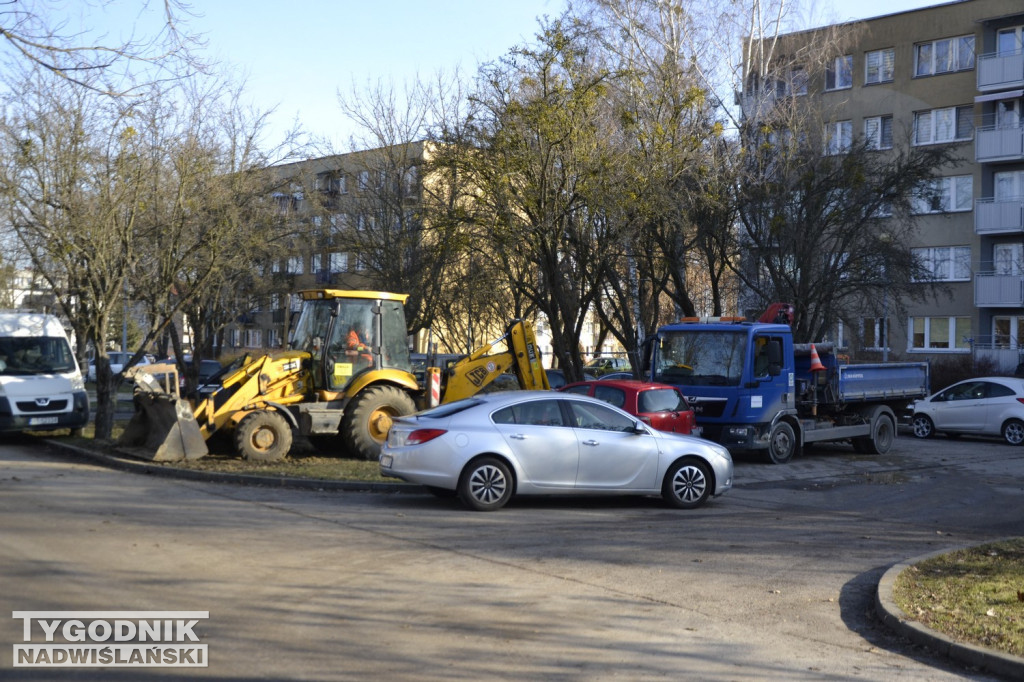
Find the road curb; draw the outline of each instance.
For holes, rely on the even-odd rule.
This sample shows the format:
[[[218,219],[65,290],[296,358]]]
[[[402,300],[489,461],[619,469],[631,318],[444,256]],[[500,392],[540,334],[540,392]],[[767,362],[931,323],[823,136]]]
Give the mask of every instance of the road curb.
[[[108,454],[48,438],[47,443],[54,448],[75,456],[88,459],[104,466],[133,473],[179,479],[244,485],[327,491],[414,493],[424,492],[421,486],[397,481],[393,483],[312,479],[248,474],[238,474],[184,469],[141,461],[125,456]]]
[[[894,582],[901,573],[914,565],[929,559],[962,549],[1012,539],[1003,538],[994,540],[941,550],[907,560],[891,567],[883,575],[879,582],[876,594],[876,613],[885,625],[911,641],[965,665],[1011,679],[1024,680],[1024,658],[970,644],[960,643],[909,618],[896,604],[893,597]]]

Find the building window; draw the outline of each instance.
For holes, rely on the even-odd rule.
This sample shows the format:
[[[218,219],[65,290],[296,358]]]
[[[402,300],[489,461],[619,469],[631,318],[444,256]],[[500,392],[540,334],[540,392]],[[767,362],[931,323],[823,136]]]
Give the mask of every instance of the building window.
[[[825,90],[831,90],[846,89],[852,87],[852,56],[846,55],[847,56],[838,57],[831,61],[826,68],[826,79]]]
[[[972,333],[970,317],[910,317],[910,351],[969,351]]]
[[[852,145],[852,120],[834,122],[827,124],[825,130],[825,144],[826,154],[832,155],[844,153],[848,152]]]
[[[914,76],[925,76],[974,69],[974,35],[969,35],[918,44],[914,46],[915,64]]]
[[[875,318],[862,318],[862,347],[867,350],[885,350],[888,340],[888,331],[886,327],[886,318],[882,317]]]
[[[993,318],[993,345],[997,348],[1019,348],[1024,347],[1024,317],[1012,316],[997,316]]]
[[[244,332],[244,347],[257,348],[262,346],[262,330],[258,329],[246,329]]]
[[[304,273],[304,261],[302,256],[294,256],[288,258],[286,265],[286,274],[300,275]]]
[[[971,251],[969,246],[952,246],[948,247],[931,247],[911,249],[917,263],[930,274],[930,281],[970,281],[971,277],[970,261],[971,257]]]
[[[405,197],[415,197],[418,187],[418,167],[414,166],[410,166],[403,174],[403,189]]]
[[[358,177],[358,188],[360,192],[366,191],[369,187],[369,171],[365,170],[359,172]]]
[[[972,210],[973,193],[973,177],[969,175],[940,178],[926,183],[918,192],[912,203],[913,213],[918,214],[956,212],[968,211]]]
[[[894,48],[867,52],[865,55],[865,84],[876,84],[884,82],[891,82],[894,78]]]
[[[994,245],[993,250],[993,268],[996,275],[1005,275],[1018,276],[1024,274],[1024,244],[1019,243],[1007,243]]]
[[[332,252],[327,255],[327,269],[331,274],[347,272],[348,267],[348,254],[341,252]]]
[[[972,119],[973,109],[972,105],[961,106],[930,110],[915,113],[914,124],[914,144],[918,145],[971,140],[974,128]]]
[[[893,137],[892,135],[893,119],[892,115],[870,117],[864,119],[864,134],[867,147],[874,150],[887,149],[891,149]]]

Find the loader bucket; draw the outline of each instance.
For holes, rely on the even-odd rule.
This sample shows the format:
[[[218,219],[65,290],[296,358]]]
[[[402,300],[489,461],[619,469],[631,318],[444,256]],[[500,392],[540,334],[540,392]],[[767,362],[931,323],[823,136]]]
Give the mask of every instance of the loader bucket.
[[[189,403],[172,394],[137,389],[134,396],[135,413],[117,442],[129,455],[153,461],[174,461],[200,459],[209,452]]]

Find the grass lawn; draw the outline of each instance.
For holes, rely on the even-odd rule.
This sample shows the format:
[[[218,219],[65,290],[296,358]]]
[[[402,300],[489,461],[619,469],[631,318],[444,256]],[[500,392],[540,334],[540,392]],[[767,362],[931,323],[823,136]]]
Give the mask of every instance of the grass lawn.
[[[1016,539],[957,551],[929,559],[903,571],[894,583],[894,600],[909,618],[961,642],[969,643],[1019,656],[1024,656],[1024,539]]]

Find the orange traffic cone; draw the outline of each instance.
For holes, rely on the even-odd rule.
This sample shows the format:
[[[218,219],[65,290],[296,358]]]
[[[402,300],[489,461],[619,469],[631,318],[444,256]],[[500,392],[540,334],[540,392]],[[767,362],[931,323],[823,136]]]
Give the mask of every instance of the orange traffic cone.
[[[814,372],[818,371],[822,371],[827,368],[821,363],[819,356],[817,352],[814,344],[811,344],[810,355],[811,358],[810,371]]]

